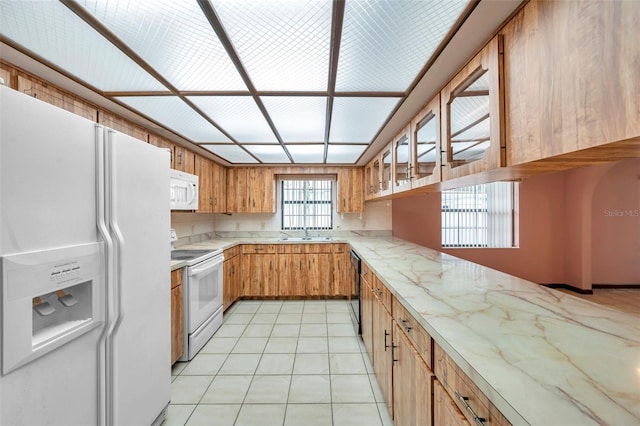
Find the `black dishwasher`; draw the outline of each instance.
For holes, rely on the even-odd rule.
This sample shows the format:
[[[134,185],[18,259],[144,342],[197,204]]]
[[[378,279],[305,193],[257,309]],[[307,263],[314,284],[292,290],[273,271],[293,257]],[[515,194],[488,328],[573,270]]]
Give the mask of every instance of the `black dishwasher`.
[[[351,308],[350,312],[357,333],[361,335],[361,328],[360,321],[361,313],[360,309],[361,285],[360,279],[361,267],[361,260],[355,252],[351,249],[350,256],[350,284],[349,299]]]

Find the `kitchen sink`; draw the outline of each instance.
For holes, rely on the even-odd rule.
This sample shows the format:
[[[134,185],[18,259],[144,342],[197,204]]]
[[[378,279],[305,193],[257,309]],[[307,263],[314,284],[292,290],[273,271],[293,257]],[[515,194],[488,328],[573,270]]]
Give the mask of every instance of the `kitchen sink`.
[[[311,242],[328,241],[332,241],[334,237],[328,236],[316,236],[314,237],[311,236],[307,237],[288,237],[280,238],[279,241],[287,241],[296,242],[300,241],[304,242],[306,241]]]

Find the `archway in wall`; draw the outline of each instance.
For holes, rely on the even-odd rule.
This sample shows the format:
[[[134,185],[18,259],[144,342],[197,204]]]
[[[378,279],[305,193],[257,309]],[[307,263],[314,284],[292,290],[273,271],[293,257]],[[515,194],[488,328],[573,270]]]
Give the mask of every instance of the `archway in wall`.
[[[640,158],[624,160],[616,163],[601,177],[594,189],[592,200],[591,241],[591,280],[593,284],[616,285],[640,284],[640,225]]]

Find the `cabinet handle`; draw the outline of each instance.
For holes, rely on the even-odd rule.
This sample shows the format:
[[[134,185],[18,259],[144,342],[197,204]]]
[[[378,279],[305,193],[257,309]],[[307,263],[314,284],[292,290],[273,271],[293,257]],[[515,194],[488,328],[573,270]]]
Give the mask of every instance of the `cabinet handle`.
[[[405,324],[409,323],[408,322],[407,320],[401,319],[401,323],[403,327],[407,333],[411,331],[412,327]]]
[[[469,398],[465,396],[463,396],[457,389],[455,392],[456,397],[457,397],[461,402],[465,408],[473,418],[476,425],[480,426],[484,426],[486,419],[478,416],[468,402]]]
[[[393,344],[393,342],[392,341],[391,350],[392,363],[395,363],[399,361],[396,357],[395,355],[395,351],[398,347],[397,345]]]
[[[376,290],[375,290],[378,295],[378,296],[382,296],[382,290],[380,288],[376,288]]]
[[[387,344],[387,336],[390,336],[390,332],[389,334],[385,328],[384,333],[384,348],[386,353],[387,348],[389,348],[393,346],[393,343],[391,346]]]
[[[261,247],[260,247],[255,247],[254,250],[257,251],[261,251],[265,249]]]

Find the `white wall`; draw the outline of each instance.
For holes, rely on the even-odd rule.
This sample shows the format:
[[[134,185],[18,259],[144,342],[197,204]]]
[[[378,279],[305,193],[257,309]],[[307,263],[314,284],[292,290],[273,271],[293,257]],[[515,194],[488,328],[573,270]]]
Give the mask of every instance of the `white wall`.
[[[214,237],[213,232],[258,231],[266,231],[275,232],[280,231],[280,216],[279,212],[275,214],[237,213],[228,215],[222,214],[200,214],[194,213],[172,212],[171,217],[171,225],[176,231],[179,240],[177,246],[196,240]],[[334,212],[334,231],[390,231],[392,227],[392,201],[376,201],[365,203],[364,211],[361,215],[357,213],[350,213],[340,214]]]

